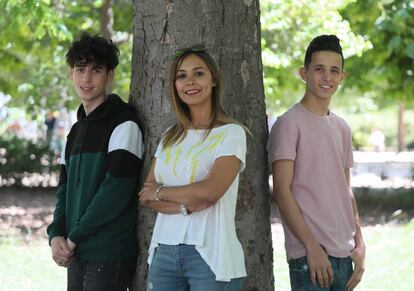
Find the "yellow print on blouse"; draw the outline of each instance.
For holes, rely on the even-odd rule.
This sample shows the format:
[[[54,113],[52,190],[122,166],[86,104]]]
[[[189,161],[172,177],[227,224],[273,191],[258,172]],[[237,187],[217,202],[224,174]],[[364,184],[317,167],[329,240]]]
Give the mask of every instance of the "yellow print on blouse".
[[[191,169],[190,182],[191,183],[195,182],[195,175],[199,162],[199,158],[201,154],[206,152],[206,151],[210,152],[214,151],[221,142],[226,134],[226,131],[221,131],[221,132],[214,134],[208,136],[206,140],[202,139],[197,143],[191,146],[187,153],[185,155],[185,159],[190,160]],[[180,156],[182,154],[183,150],[182,146],[180,145],[174,149],[175,154],[170,146],[166,150],[166,156],[165,163],[168,164],[172,161],[173,162],[172,171],[175,177],[178,177],[177,166],[179,162]]]
[[[173,168],[173,172],[176,177],[178,176],[177,170],[176,170],[179,159],[179,157],[182,151],[182,146],[180,146],[182,145],[178,146],[176,151],[174,161]]]
[[[202,141],[196,144],[194,148],[192,147],[187,155],[187,158],[190,157],[191,151],[197,147],[204,145],[201,149],[198,150],[195,154],[191,156],[191,170],[190,183],[196,182],[195,181],[195,174],[199,161],[199,156],[203,153],[207,151],[211,152],[215,150],[225,136],[226,132],[223,131],[216,134],[214,134],[210,136],[203,142]]]

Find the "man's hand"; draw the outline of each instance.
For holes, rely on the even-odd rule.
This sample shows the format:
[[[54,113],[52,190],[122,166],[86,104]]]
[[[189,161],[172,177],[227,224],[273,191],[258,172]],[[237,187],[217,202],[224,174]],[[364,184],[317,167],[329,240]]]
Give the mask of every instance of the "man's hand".
[[[68,267],[70,263],[73,256],[73,250],[71,250],[66,241],[64,237],[58,236],[60,237],[54,237],[51,241],[51,245],[52,257],[58,266],[64,267]]]
[[[354,263],[354,270],[350,278],[347,283],[346,287],[351,290],[353,289],[361,282],[363,274],[365,270],[365,245],[360,245],[362,246],[357,246],[352,252],[350,256],[352,260]]]
[[[76,244],[73,242],[72,242],[68,237],[66,241],[68,246],[73,253],[76,247]]]
[[[323,249],[319,244],[315,244],[314,246],[308,249],[307,260],[309,266],[311,277],[312,282],[314,286],[317,286],[317,282],[319,282],[320,287],[325,288],[329,287],[333,282],[334,276],[331,264],[326,253]]]

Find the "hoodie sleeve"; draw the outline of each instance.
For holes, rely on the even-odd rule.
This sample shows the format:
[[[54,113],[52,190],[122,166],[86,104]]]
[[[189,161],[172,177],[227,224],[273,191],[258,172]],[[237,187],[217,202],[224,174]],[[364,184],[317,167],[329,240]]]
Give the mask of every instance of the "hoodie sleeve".
[[[132,121],[126,121],[115,128],[111,135],[108,147],[108,162],[106,175],[97,192],[84,214],[75,224],[68,236],[73,242],[77,244],[85,238],[97,232],[103,226],[118,217],[128,206],[136,193],[137,178],[139,177],[142,163],[143,147],[142,134],[137,124]]]
[[[59,236],[65,236],[66,234],[65,224],[66,208],[66,197],[67,175],[65,161],[65,146],[62,151],[60,163],[61,163],[60,168],[60,173],[58,186],[56,194],[56,201],[57,199],[56,205],[53,216],[53,220],[51,224],[47,227],[47,231],[49,239],[49,244],[54,237]]]

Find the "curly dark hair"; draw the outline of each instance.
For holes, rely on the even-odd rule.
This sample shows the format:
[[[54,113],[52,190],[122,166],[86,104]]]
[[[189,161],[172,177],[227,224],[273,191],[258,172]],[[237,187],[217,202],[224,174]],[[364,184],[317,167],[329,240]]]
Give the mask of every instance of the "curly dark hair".
[[[119,55],[119,49],[113,44],[112,40],[108,40],[101,36],[97,35],[91,36],[88,32],[83,32],[79,40],[73,42],[66,55],[66,61],[68,65],[72,68],[82,65],[89,64],[106,67],[108,71],[114,70],[119,63],[118,57]]]

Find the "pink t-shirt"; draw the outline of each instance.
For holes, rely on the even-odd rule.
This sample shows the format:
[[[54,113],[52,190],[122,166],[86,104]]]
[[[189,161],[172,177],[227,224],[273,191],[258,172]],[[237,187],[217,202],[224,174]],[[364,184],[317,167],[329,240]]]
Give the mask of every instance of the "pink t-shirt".
[[[329,255],[336,257],[347,257],[354,248],[355,221],[348,186],[344,172],[345,168],[352,168],[353,160],[351,130],[344,120],[331,112],[326,116],[319,116],[309,111],[298,103],[277,119],[271,131],[268,143],[269,158],[271,163],[280,160],[294,160],[294,176],[291,187],[293,195],[302,213],[305,223],[316,238],[325,249]],[[282,217],[285,236],[285,244],[288,260],[298,258],[306,255],[306,251],[303,245],[291,231]]]

